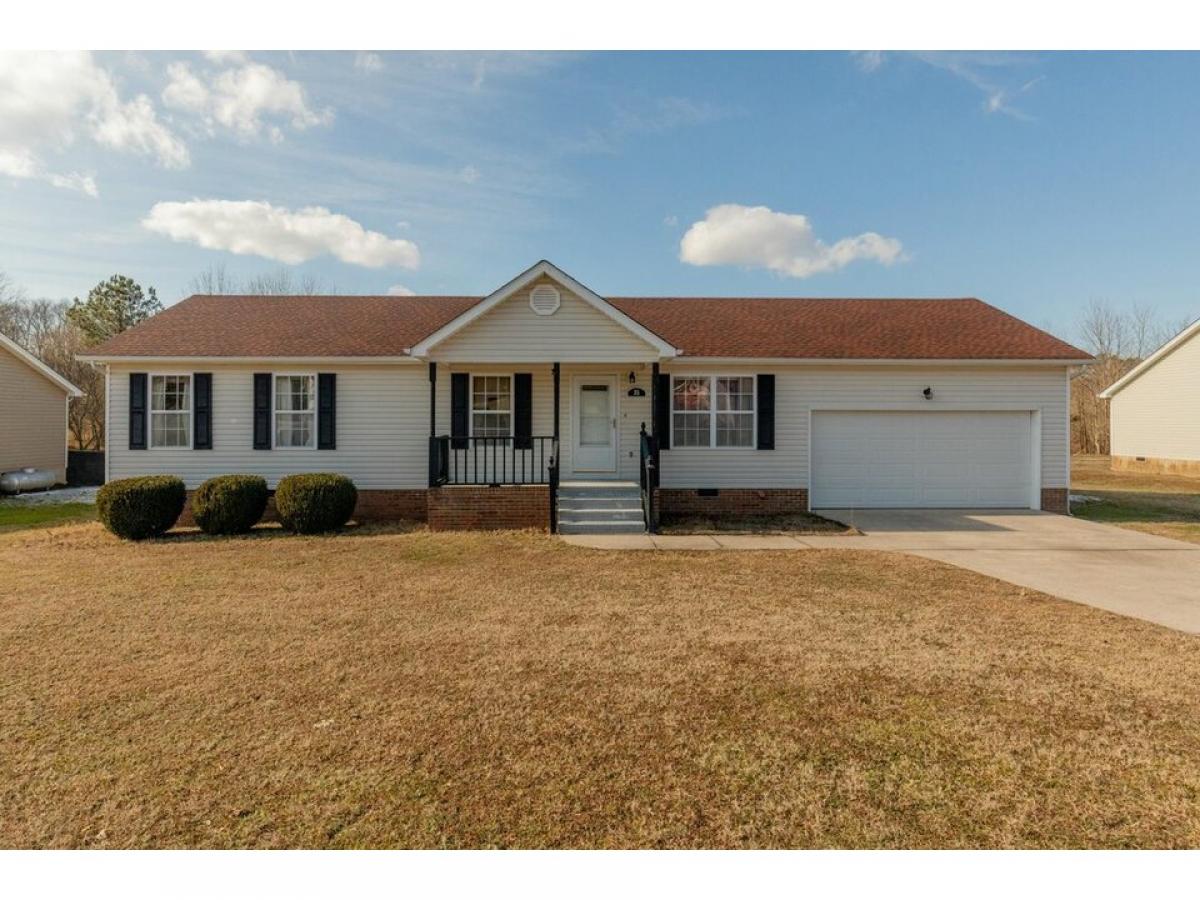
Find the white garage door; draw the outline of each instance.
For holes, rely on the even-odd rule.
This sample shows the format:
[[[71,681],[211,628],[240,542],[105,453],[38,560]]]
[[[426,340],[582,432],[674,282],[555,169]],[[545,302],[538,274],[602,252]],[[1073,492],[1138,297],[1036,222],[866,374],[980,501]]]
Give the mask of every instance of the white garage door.
[[[1027,508],[1032,505],[1031,414],[1027,412],[828,412],[812,413],[810,507],[817,508],[941,507],[946,508]]]

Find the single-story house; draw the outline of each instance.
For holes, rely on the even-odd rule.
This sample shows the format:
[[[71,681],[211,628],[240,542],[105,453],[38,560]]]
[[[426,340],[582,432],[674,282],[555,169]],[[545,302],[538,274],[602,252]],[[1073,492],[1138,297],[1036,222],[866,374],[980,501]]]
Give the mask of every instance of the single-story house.
[[[68,404],[72,398],[82,396],[81,390],[7,336],[0,334],[0,473],[29,468],[35,468],[53,473],[56,483],[65,482],[67,462]]]
[[[1199,320],[1186,328],[1105,390],[1099,396],[1110,400],[1110,449],[1113,469],[1200,475],[1200,384],[1200,324]]]
[[[425,518],[434,528],[533,526],[572,531],[640,529],[663,514],[773,514],[821,507],[1013,507],[1068,512],[1068,370],[1091,360],[1088,354],[979,300],[688,298],[602,297],[544,260],[485,297],[415,296],[193,296],[98,347],[88,359],[107,366],[108,479],[161,472],[181,475],[190,489],[217,473],[258,472],[272,484],[288,473],[335,470],[352,478],[362,493],[357,515]]]

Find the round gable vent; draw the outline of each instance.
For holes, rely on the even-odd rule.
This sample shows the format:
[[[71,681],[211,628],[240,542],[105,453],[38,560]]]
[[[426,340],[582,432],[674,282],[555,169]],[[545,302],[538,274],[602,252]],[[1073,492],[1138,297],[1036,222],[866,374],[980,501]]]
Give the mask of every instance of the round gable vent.
[[[537,315],[550,315],[557,311],[561,303],[559,291],[554,286],[543,284],[534,288],[530,294],[530,306]]]

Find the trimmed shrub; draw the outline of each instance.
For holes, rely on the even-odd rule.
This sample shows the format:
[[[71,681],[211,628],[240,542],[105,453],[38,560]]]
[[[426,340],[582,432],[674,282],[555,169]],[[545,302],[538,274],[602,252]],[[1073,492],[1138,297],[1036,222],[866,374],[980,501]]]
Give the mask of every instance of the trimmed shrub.
[[[357,489],[350,479],[341,475],[329,473],[311,473],[285,477],[279,481],[275,494],[275,506],[280,521],[285,529],[302,534],[320,533],[339,529],[350,519],[357,501]]]
[[[212,478],[204,482],[192,495],[192,514],[196,523],[205,533],[213,535],[228,535],[246,533],[260,520],[265,509],[268,497],[267,481],[262,477],[253,475],[226,475]]]
[[[101,487],[97,495],[97,516],[109,531],[125,539],[136,540],[161,536],[175,524],[183,510],[186,500],[186,491],[183,481],[177,477],[161,475],[129,478],[111,482]]]

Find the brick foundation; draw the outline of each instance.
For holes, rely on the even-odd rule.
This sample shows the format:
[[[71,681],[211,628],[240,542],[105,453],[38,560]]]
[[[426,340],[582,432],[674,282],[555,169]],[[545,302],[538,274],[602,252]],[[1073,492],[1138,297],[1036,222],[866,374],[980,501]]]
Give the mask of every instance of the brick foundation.
[[[353,518],[361,522],[421,521],[427,520],[427,490],[360,490]]]
[[[1068,488],[1041,488],[1041,510],[1061,514],[1068,514]]]
[[[526,529],[549,530],[549,487],[545,485],[493,486],[446,486],[427,491],[427,520],[431,530],[477,530]]]
[[[806,489],[719,489],[714,496],[705,496],[693,489],[659,489],[656,493],[656,508],[661,519],[694,515],[762,516],[806,512],[808,508],[808,493]]]
[[[1111,468],[1115,471],[1139,472],[1150,474],[1165,474],[1195,477],[1200,477],[1200,460],[1173,459],[1149,457],[1113,456],[1111,460]]]
[[[359,490],[353,519],[359,522],[388,522],[405,520],[425,521],[427,516],[426,505],[426,489],[414,490]],[[189,491],[183,512],[176,525],[180,527],[189,527],[195,525],[191,510],[191,501],[193,492]],[[277,521],[272,491],[261,521],[266,522]]]

